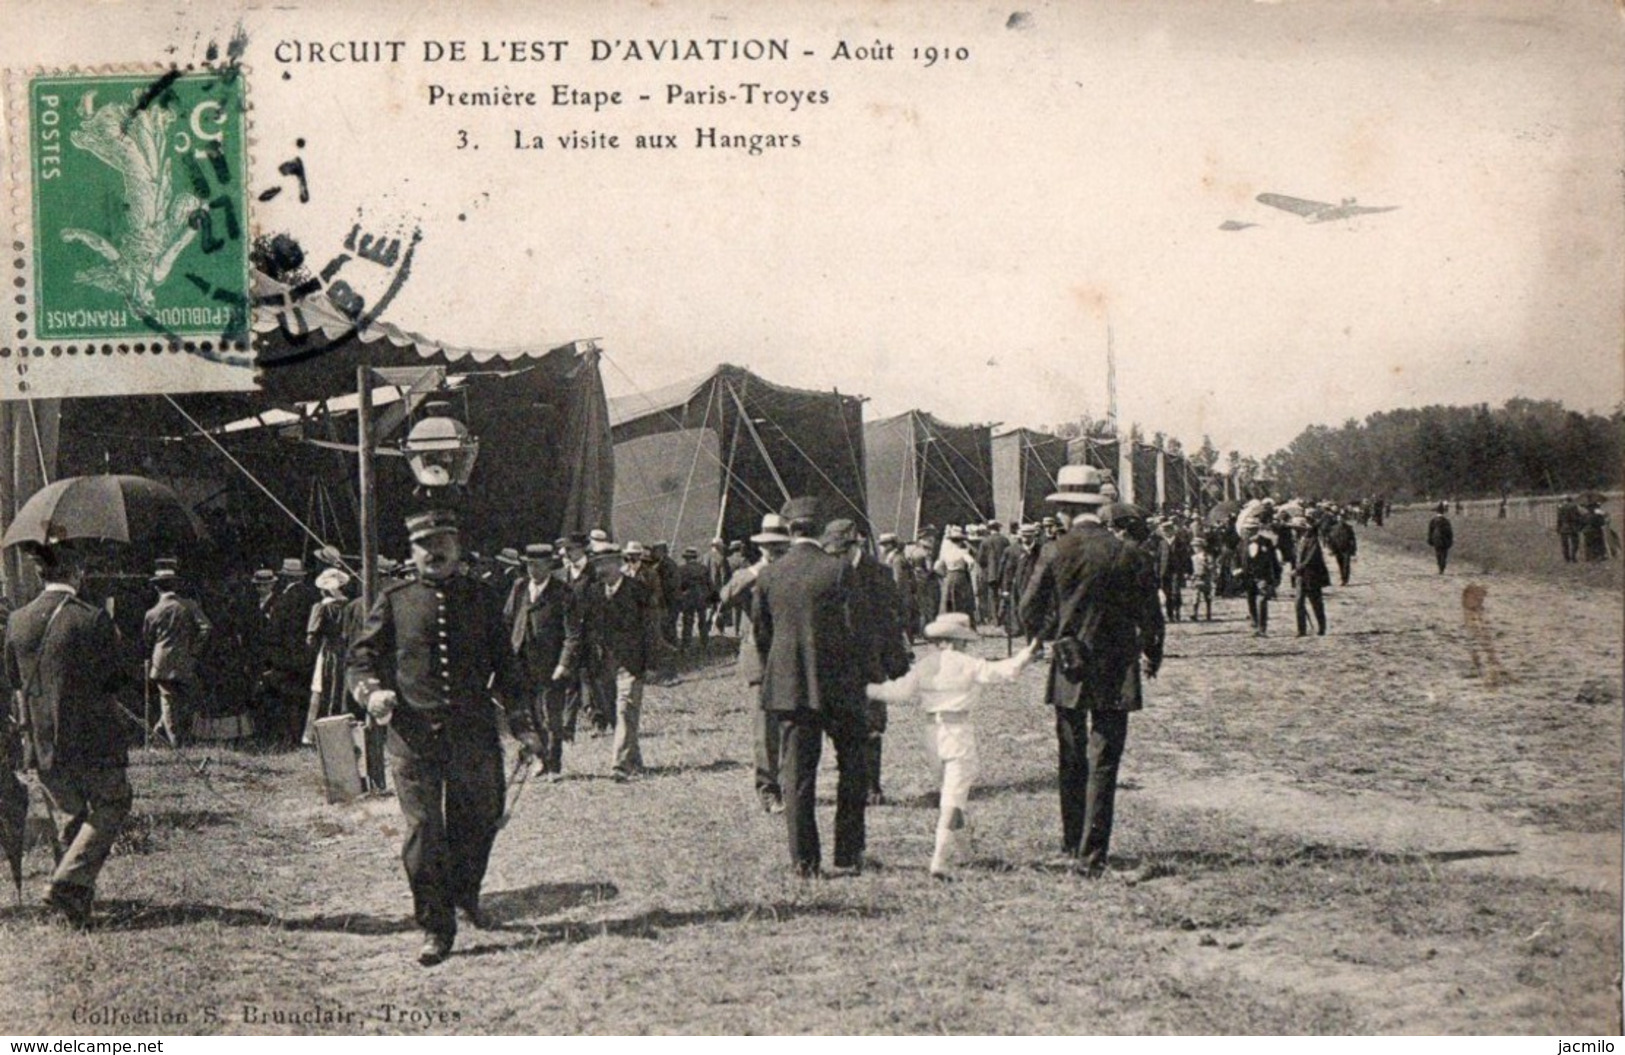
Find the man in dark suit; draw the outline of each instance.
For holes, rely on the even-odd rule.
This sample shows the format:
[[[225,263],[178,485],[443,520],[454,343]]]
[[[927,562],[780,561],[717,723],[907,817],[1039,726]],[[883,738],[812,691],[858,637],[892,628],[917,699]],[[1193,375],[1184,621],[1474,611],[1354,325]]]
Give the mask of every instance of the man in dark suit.
[[[307,640],[307,629],[312,608],[321,600],[320,592],[307,581],[305,566],[300,558],[286,558],[277,574],[277,583],[265,608],[267,637],[263,678],[262,715],[255,718],[263,741],[297,747],[301,741],[307,715],[315,652]]]
[[[1307,517],[1299,516],[1291,519],[1288,525],[1293,532],[1292,543],[1295,550],[1295,559],[1291,576],[1295,591],[1295,609],[1297,636],[1307,636],[1309,615],[1313,613],[1318,635],[1325,635],[1327,625],[1323,592],[1331,582],[1320,533]]]
[[[578,602],[565,579],[564,571],[552,571],[553,546],[543,543],[525,546],[524,560],[527,575],[510,588],[502,613],[515,663],[516,684],[533,725],[541,736],[543,751],[534,759],[534,774],[554,782],[562,776],[562,749],[566,734],[566,690],[578,675],[584,641],[580,611],[585,599]]]
[[[759,703],[779,722],[781,787],[785,797],[790,856],[799,875],[813,877],[820,871],[821,850],[816,820],[816,774],[826,733],[835,745],[838,772],[834,865],[837,870],[853,875],[862,870],[865,835],[867,718],[865,711],[863,646],[852,625],[852,577],[850,565],[824,551],[818,541],[822,521],[816,500],[796,497],[782,509],[792,542],[786,555],[763,568],[757,577],[752,613],[756,647],[764,668]]]
[[[521,692],[515,691],[515,659],[503,617],[501,595],[492,587],[462,574],[456,516],[442,509],[406,518],[417,578],[384,587],[348,655],[347,682],[352,695],[377,722],[387,724],[391,774],[407,829],[401,856],[414,901],[414,915],[426,938],[417,959],[424,967],[440,963],[450,955],[459,913],[475,927],[485,925],[478,903],[484,874],[504,810],[503,756],[494,697],[505,707],[509,728],[533,755],[543,751]]]
[[[1584,521],[1584,515],[1573,496],[1565,496],[1556,508],[1556,530],[1560,537],[1562,555],[1565,562],[1578,562],[1580,547],[1580,535]]]
[[[1047,499],[1073,515],[1068,531],[1043,547],[1019,609],[1029,638],[1055,641],[1046,691],[1048,703],[1055,709],[1059,756],[1059,784],[1064,852],[1081,876],[1104,875],[1112,826],[1117,774],[1125,743],[1129,713],[1142,708],[1140,657],[1145,659],[1145,676],[1154,678],[1162,660],[1163,617],[1155,585],[1133,548],[1107,530],[1098,514],[1105,502],[1100,471],[1088,466],[1066,466],[1058,474],[1059,491]]]
[[[97,878],[128,815],[133,795],[127,776],[127,743],[124,717],[113,694],[121,687],[116,631],[108,614],[77,596],[86,571],[85,556],[68,543],[53,547],[33,547],[28,554],[45,585],[41,595],[11,614],[6,625],[5,680],[21,692],[24,724],[41,783],[52,808],[62,854],[51,877],[45,903],[77,927],[88,926]]]
[[[1426,538],[1429,546],[1434,550],[1439,573],[1443,574],[1447,565],[1449,551],[1453,544],[1453,527],[1447,515],[1448,503],[1438,502],[1435,514],[1429,521]]]
[[[158,602],[145,614],[143,625],[143,643],[148,659],[148,676],[158,689],[161,712],[159,727],[173,748],[181,746],[190,739],[201,700],[199,680],[201,658],[213,627],[197,601],[182,595],[180,577],[173,561],[160,561],[151,582],[159,592]]]
[[[594,542],[591,552],[594,575],[594,603],[597,613],[596,631],[598,694],[603,698],[614,701],[615,717],[612,776],[620,782],[637,777],[644,768],[639,736],[644,679],[652,649],[653,628],[650,619],[650,596],[648,588],[632,574],[636,570],[626,567],[620,548],[609,542]]]
[[[836,519],[826,525],[821,541],[826,551],[850,565],[852,579],[851,624],[859,639],[864,684],[877,684],[904,676],[913,662],[903,622],[901,595],[891,571],[870,555],[852,519]],[[865,765],[867,781],[867,806],[884,805],[881,772],[884,734],[888,723],[887,705],[883,701],[866,699],[868,725]]]
[[[757,563],[737,570],[720,592],[720,602],[725,611],[740,613],[740,648],[736,669],[747,685],[759,693],[763,674],[762,659],[755,646],[754,629],[749,616],[754,600],[755,583],[761,570],[787,552],[791,540],[785,532],[788,527],[777,513],[770,513],[763,516],[760,532],[751,537],[751,542],[759,548],[760,558]],[[777,720],[772,713],[758,707],[752,710],[753,773],[755,789],[762,809],[769,813],[784,813],[784,804],[780,786],[779,733]]]

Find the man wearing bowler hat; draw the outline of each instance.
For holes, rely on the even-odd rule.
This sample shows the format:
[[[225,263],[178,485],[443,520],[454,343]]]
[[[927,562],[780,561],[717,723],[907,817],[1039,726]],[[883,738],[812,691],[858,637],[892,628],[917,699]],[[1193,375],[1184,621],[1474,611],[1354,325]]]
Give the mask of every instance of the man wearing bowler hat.
[[[752,613],[756,649],[764,667],[759,703],[779,724],[781,788],[784,793],[790,854],[795,870],[805,878],[820,874],[821,850],[816,820],[816,776],[825,734],[834,742],[838,768],[834,864],[837,871],[855,875],[862,869],[865,834],[867,723],[862,638],[851,622],[855,579],[850,563],[824,551],[819,538],[823,520],[816,500],[795,497],[782,510],[792,542],[786,555],[761,569],[756,582]]]
[[[478,899],[490,852],[503,816],[505,788],[496,699],[505,707],[510,730],[537,757],[543,752],[521,692],[514,691],[514,657],[498,591],[459,573],[461,557],[456,516],[445,510],[431,510],[406,518],[417,578],[384,587],[349,653],[348,681],[351,692],[375,720],[389,724],[387,751],[406,829],[402,858],[413,896],[415,919],[425,936],[417,961],[427,967],[443,961],[451,952],[460,913],[473,926],[484,926]]]
[[[1155,678],[1162,659],[1163,617],[1153,581],[1143,579],[1137,552],[1102,525],[1099,512],[1107,502],[1100,471],[1090,466],[1064,466],[1058,474],[1059,491],[1047,497],[1071,521],[1065,533],[1043,547],[1020,602],[1020,617],[1030,639],[1054,642],[1045,698],[1055,711],[1059,756],[1058,772],[1064,850],[1070,866],[1086,878],[1105,874],[1119,766],[1126,739],[1129,712],[1142,708],[1139,658],[1145,657],[1145,677]]]

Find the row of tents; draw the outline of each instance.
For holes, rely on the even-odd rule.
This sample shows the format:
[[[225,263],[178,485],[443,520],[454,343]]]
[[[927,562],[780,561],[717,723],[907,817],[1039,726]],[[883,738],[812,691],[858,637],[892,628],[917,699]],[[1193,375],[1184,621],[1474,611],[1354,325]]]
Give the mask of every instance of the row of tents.
[[[1121,492],[1148,506],[1201,506],[1233,495],[1233,485],[1164,450],[1095,439],[1066,440],[1028,429],[949,424],[919,409],[865,423],[861,396],[781,386],[739,366],[722,365],[695,379],[606,399],[600,348],[588,342],[504,356],[453,348],[374,323],[364,341],[332,317],[278,324],[259,335],[260,392],[174,396],[134,396],[0,403],[0,519],[7,520],[43,482],[64,476],[111,472],[139,474],[168,482],[194,507],[219,542],[213,559],[232,569],[326,544],[357,553],[358,474],[356,457],[358,376],[369,381],[377,445],[388,454],[431,400],[446,400],[481,443],[477,469],[459,503],[475,547],[493,549],[605,526],[618,536],[703,548],[714,537],[741,539],[791,495],[812,494],[870,531],[913,538],[924,525],[1034,519],[1065,463],[1091,463],[1116,474]],[[399,458],[379,458],[380,551],[399,555],[406,549],[400,514],[425,501]]]

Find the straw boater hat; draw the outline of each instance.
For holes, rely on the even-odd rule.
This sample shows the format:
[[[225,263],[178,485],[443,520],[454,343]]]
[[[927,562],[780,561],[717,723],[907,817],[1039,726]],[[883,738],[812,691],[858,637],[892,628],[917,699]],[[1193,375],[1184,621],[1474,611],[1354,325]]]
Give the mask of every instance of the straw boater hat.
[[[533,543],[526,546],[524,552],[524,561],[551,561],[554,556],[554,547],[547,543]]]
[[[948,612],[940,615],[925,627],[923,632],[926,639],[949,639],[969,641],[976,641],[980,639],[976,630],[972,628],[968,614],[956,612]]]
[[[617,558],[621,556],[622,552],[621,548],[606,539],[602,540],[594,540],[589,547],[589,555],[594,561],[613,557]]]
[[[292,578],[303,578],[307,572],[301,558],[285,558],[278,572],[281,576]]]
[[[601,528],[595,528],[588,534],[589,543],[603,543],[611,541],[608,532]]]
[[[276,572],[268,568],[256,570],[253,574],[252,581],[258,585],[266,585],[276,582]]]
[[[1097,507],[1105,505],[1108,499],[1102,492],[1105,481],[1101,471],[1092,466],[1082,465],[1060,466],[1056,479],[1058,491],[1046,496],[1046,501],[1063,504]]]
[[[632,540],[626,543],[623,552],[623,556],[628,560],[639,560],[643,558],[647,555],[647,551],[641,542],[636,540]]]
[[[696,559],[699,555],[696,547],[690,546],[686,546],[682,551],[683,558],[688,559]]]
[[[496,562],[503,565],[511,567],[518,567],[522,565],[522,561],[518,549],[513,547],[505,547],[495,557]]]
[[[758,545],[773,543],[787,543],[791,541],[787,531],[788,526],[784,517],[773,513],[767,513],[762,519],[760,532],[750,537],[750,541]]]

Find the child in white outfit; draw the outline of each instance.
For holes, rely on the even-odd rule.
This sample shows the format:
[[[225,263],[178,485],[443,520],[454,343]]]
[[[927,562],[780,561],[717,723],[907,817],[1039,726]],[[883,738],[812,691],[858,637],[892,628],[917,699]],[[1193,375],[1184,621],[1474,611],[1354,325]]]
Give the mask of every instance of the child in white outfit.
[[[949,864],[964,837],[968,838],[967,802],[977,771],[978,754],[971,712],[981,697],[983,685],[1013,681],[1032,658],[1032,643],[1009,659],[996,662],[970,656],[964,651],[968,642],[980,640],[967,614],[952,612],[943,614],[924,628],[924,636],[938,645],[901,678],[865,687],[869,698],[900,704],[918,699],[930,722],[926,730],[927,751],[938,770],[941,783],[940,806],[935,848],[930,867],[932,877],[949,879]]]

